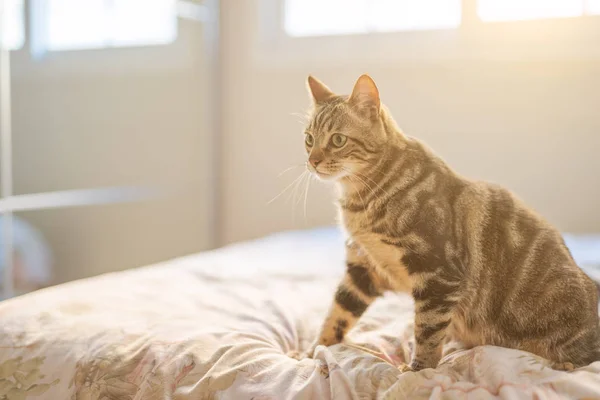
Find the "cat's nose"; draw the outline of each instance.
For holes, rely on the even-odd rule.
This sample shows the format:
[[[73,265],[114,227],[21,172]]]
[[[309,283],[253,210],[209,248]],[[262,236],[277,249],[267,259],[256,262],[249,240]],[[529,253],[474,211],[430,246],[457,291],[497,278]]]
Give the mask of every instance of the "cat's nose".
[[[309,162],[315,169],[323,160],[323,159],[319,157],[311,157],[309,158]]]

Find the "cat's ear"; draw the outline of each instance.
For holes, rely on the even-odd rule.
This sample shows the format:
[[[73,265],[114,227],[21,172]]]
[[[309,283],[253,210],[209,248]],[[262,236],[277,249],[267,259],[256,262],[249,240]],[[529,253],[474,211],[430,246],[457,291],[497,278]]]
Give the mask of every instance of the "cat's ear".
[[[380,109],[380,101],[379,92],[375,83],[369,75],[365,74],[360,76],[355,84],[351,95],[348,101],[353,106],[357,108],[362,113],[372,119],[378,118]]]
[[[314,103],[319,104],[325,102],[336,95],[323,83],[317,79],[312,76],[308,76],[307,82],[307,86]]]

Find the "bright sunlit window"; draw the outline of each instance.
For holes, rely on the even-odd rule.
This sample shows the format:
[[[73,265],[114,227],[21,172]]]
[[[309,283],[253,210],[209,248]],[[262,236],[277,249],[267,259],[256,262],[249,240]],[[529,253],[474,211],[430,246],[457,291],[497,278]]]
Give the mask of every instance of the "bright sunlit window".
[[[24,9],[23,0],[4,0],[4,14],[2,19],[0,22],[0,37],[4,46],[11,50],[16,50],[21,48],[24,43],[24,21],[23,17],[24,13]]]
[[[455,28],[460,25],[461,17],[461,0],[285,0],[284,25],[286,33],[292,36],[308,36],[352,34],[375,32],[419,30]]]
[[[175,0],[46,0],[46,7],[41,16],[43,22],[39,40],[43,42],[43,47],[48,51],[102,48],[109,47],[136,46],[164,44],[172,42],[177,37],[177,22],[175,6]]]
[[[482,21],[508,21],[554,18],[576,17],[588,14],[600,14],[600,0],[478,0],[478,14]]]
[[[586,6],[584,10],[587,14],[600,14],[600,0],[588,0],[586,4]]]
[[[285,0],[284,17],[284,27],[287,34],[294,37],[354,34],[377,32],[446,29],[457,28],[461,23],[461,5],[463,0]],[[527,20],[534,19],[577,17],[585,15],[600,14],[600,0],[477,0],[477,14],[482,22]]]

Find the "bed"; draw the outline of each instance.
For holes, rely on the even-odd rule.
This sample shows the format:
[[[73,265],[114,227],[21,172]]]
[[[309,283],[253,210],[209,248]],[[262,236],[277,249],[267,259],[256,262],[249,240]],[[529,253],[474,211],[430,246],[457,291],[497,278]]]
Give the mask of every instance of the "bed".
[[[314,359],[295,360],[285,354],[305,348],[316,334],[344,268],[342,237],[333,227],[314,230],[284,233],[139,269],[106,275],[46,289],[0,303],[0,399],[146,400],[171,399],[423,399],[427,398],[474,399],[500,398],[515,399],[600,398],[600,361],[571,373],[552,371],[545,360],[528,353],[488,346],[456,351],[445,357],[438,368],[401,374],[397,368],[410,358],[412,304],[409,296],[388,294],[374,304],[350,333],[345,344],[318,348]],[[592,273],[599,258],[596,238],[585,242],[569,236],[569,242]]]

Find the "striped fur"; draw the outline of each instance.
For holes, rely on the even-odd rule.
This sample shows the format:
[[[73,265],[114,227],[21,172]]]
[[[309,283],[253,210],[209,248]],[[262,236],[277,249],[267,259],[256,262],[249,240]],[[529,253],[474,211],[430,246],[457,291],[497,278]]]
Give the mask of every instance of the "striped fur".
[[[318,80],[309,77],[309,86],[315,104],[306,130],[307,140],[306,149],[310,159],[309,169],[320,178],[335,181],[339,191],[339,219],[350,239],[347,246],[347,272],[336,292],[332,306],[316,344],[330,345],[342,341],[346,333],[374,300],[386,290],[409,291],[415,300],[415,350],[410,367],[414,370],[436,366],[440,359],[444,340],[457,339],[469,347],[487,344],[520,349],[540,355],[552,361],[557,369],[571,369],[600,359],[597,287],[575,263],[559,232],[506,189],[489,183],[469,180],[457,174],[421,142],[402,133],[385,107],[380,104],[377,88],[371,78],[363,74],[356,84],[351,96],[337,96]],[[344,141],[333,135],[342,135],[347,139],[341,147],[333,143]]]

